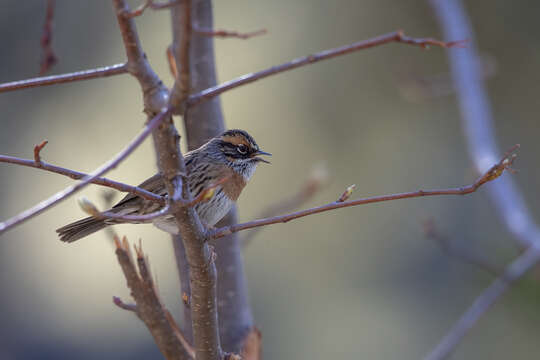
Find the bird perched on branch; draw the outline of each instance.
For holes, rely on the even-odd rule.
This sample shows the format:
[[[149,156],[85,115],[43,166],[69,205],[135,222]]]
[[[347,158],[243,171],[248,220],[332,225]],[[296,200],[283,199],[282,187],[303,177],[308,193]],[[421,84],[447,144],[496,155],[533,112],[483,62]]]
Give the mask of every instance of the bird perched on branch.
[[[208,226],[213,226],[226,215],[238,198],[241,192],[253,174],[257,166],[261,162],[270,163],[258,155],[272,155],[259,149],[257,143],[246,131],[234,129],[225,132],[219,136],[213,138],[199,148],[185,154],[184,158],[187,171],[187,180],[192,197],[197,198],[204,190],[214,187],[213,195],[208,199],[197,202],[194,206],[202,222]],[[122,219],[102,218],[98,217],[86,218],[64,226],[56,230],[63,242],[73,242],[111,225],[130,222]],[[133,194],[128,194],[107,212],[120,215],[144,215],[158,211],[163,205],[140,197]],[[139,187],[162,196],[166,196],[167,192],[160,173],[156,174],[142,183]],[[157,227],[172,234],[178,234],[178,228],[175,220],[171,214],[165,214],[155,219],[141,222],[151,222]]]

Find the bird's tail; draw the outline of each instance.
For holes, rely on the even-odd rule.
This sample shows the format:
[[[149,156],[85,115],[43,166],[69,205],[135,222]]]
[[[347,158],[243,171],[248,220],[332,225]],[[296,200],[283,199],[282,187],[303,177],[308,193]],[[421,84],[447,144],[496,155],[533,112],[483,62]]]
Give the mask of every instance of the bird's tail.
[[[72,223],[62,227],[56,230],[59,236],[61,241],[70,243],[80,239],[104,228],[111,224],[102,219],[98,219],[94,217],[89,217]]]

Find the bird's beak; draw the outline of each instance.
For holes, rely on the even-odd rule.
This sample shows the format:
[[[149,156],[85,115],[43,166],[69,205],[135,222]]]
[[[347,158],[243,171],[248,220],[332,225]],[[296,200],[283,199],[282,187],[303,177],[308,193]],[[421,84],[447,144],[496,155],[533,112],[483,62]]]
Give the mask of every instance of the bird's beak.
[[[266,163],[271,164],[270,162],[264,159],[257,156],[258,155],[264,155],[271,156],[273,155],[269,153],[261,150],[256,151],[258,152],[253,153],[253,155],[251,156],[256,157],[254,158],[258,160],[257,161]]]

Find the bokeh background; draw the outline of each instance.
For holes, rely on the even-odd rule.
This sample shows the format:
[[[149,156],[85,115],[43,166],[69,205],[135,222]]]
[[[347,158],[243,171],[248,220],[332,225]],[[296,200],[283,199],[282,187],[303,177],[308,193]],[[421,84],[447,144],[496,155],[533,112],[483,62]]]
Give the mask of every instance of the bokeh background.
[[[427,353],[493,277],[481,269],[445,254],[437,243],[425,237],[422,222],[433,217],[439,230],[455,244],[502,266],[518,254],[516,245],[499,220],[483,190],[470,196],[413,199],[339,210],[264,229],[244,252],[255,321],[263,332],[265,359],[417,359]],[[417,84],[449,72],[445,52],[437,47],[427,51],[399,44],[391,44],[285,73],[223,94],[222,101],[228,127],[246,128],[273,156],[273,165],[261,167],[239,201],[241,220],[253,219],[269,204],[295,193],[317,164],[325,163],[329,177],[328,183],[306,206],[334,201],[349,184],[357,183],[356,197],[467,184],[477,176],[468,157],[455,98],[448,90],[444,77],[432,92]],[[41,216],[0,237],[0,359],[140,359],[161,358],[146,328],[135,316],[112,306],[111,295],[130,296],[105,231],[70,246],[59,242],[53,230],[84,215],[73,197]],[[218,72],[221,81],[287,61],[292,58],[400,29],[412,36],[441,36],[426,0],[405,1],[373,0],[328,2],[321,0],[273,1],[228,0],[215,2],[215,27],[246,32],[267,27],[269,34],[246,41],[234,39],[216,40]],[[0,153],[30,158],[34,144],[50,140],[42,154],[46,161],[87,172],[105,162],[137,133],[145,119],[138,85],[132,77],[124,76],[0,94]],[[534,215],[539,216],[538,109],[537,95],[540,91],[539,2],[494,0],[490,2],[466,1],[489,75],[487,83],[496,120],[497,140],[504,149],[518,142],[522,147],[517,165],[520,171],[515,177]],[[527,359],[540,351],[540,286],[533,272],[525,278],[484,317],[458,348],[455,359]],[[53,48],[61,60],[52,73],[61,73],[122,62],[125,54],[109,0],[79,1],[57,0]],[[33,77],[38,72],[45,1],[2,0],[0,7],[0,82]],[[0,219],[6,219],[72,183],[67,177],[0,163]],[[123,226],[115,229],[133,240],[142,238],[165,302],[176,315],[181,313],[178,281],[169,237],[149,225]],[[168,11],[148,11],[136,22],[151,63],[168,84],[172,84],[164,52],[171,39]],[[157,171],[150,141],[145,144],[108,176],[135,185]],[[79,194],[103,205],[103,188],[91,186]]]

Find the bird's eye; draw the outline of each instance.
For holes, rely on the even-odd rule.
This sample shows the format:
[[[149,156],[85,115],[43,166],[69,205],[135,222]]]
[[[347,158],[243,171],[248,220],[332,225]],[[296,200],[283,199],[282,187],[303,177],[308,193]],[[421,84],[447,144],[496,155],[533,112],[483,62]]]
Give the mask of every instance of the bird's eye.
[[[247,154],[248,150],[247,146],[243,144],[240,144],[237,146],[237,150],[239,153],[244,155]]]

